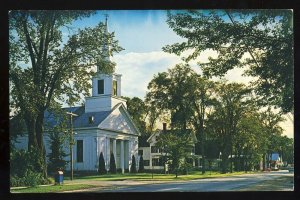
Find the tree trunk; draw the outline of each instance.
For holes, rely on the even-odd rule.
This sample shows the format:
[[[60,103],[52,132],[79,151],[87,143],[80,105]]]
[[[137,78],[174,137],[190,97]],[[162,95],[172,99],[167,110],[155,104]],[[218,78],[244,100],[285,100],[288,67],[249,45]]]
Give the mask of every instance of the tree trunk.
[[[265,164],[266,166],[266,154],[264,152],[263,157],[263,171],[267,170],[266,169]]]
[[[43,175],[46,179],[47,177],[47,167],[46,156],[46,152],[43,139],[43,130],[44,114],[44,110],[40,111],[36,119],[36,126],[35,126],[37,142],[38,150],[40,151],[40,155],[42,155],[43,167],[42,172],[43,170]]]
[[[220,172],[224,173],[227,173],[228,163],[228,158],[229,154],[224,154],[223,152],[222,157],[221,167],[222,171]]]
[[[31,147],[36,147],[37,145],[36,135],[35,128],[35,120],[30,117],[31,116],[26,116],[24,120],[25,120],[26,125],[28,133],[28,151],[29,151],[33,148]]]

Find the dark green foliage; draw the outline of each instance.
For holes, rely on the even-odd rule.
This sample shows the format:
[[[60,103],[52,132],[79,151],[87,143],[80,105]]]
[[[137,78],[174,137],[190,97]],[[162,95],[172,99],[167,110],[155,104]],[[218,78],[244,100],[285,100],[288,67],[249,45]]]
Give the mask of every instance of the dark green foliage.
[[[67,162],[65,157],[69,155],[65,153],[63,149],[64,141],[65,139],[63,133],[53,132],[49,135],[50,137],[50,145],[51,153],[48,154],[49,161],[48,166],[48,171],[53,173],[57,171],[59,169],[64,170],[66,166]]]
[[[131,98],[127,97],[121,97],[125,99],[126,99],[127,109],[127,110],[131,117],[136,127],[137,127],[141,134],[142,135],[138,138],[139,146],[147,145],[145,142],[145,138],[148,138],[150,135],[146,125],[146,120],[145,120],[148,115],[148,108],[144,102],[140,98],[136,97]]]
[[[132,164],[130,169],[130,173],[136,173],[137,172],[136,167],[136,160],[134,155],[132,155]]]
[[[44,179],[42,171],[44,167],[41,156],[40,156],[38,151],[33,148],[32,149],[31,151],[21,150],[12,150],[10,156],[10,185],[13,186],[35,186],[39,184],[46,184],[48,183],[48,179]]]
[[[110,160],[110,165],[109,172],[113,174],[116,174],[117,169],[116,171],[116,165],[115,158],[113,153],[111,153]]]
[[[138,172],[140,173],[144,172],[144,162],[142,154],[140,157],[139,164],[139,168]]]
[[[179,64],[165,72],[156,74],[148,85],[149,92],[147,93],[146,100],[147,104],[151,105],[150,108],[153,107],[160,110],[160,115],[165,111],[171,116],[167,116],[171,122],[171,127],[177,129],[184,130],[192,126],[196,131],[196,136],[202,147],[204,147],[205,132],[203,131],[205,114],[207,109],[212,106],[212,99],[214,90],[214,83],[210,81],[198,74],[187,64]],[[201,148],[201,155],[205,155],[204,148]],[[203,167],[203,174],[205,171],[205,167]]]
[[[215,140],[219,147],[220,152],[223,152],[221,157],[222,161],[221,165],[222,169],[222,172],[226,173],[231,166],[232,165],[228,166],[229,163],[228,156],[234,153],[234,149],[235,139],[238,133],[237,127],[245,112],[252,110],[256,110],[251,105],[252,101],[249,100],[250,94],[251,91],[242,84],[221,82],[217,84],[216,90],[216,94],[215,111],[210,113],[207,120],[206,125],[206,129],[205,131],[209,134],[211,138]]]
[[[189,155],[190,155],[192,148],[193,148],[192,143],[188,135],[186,134],[181,133],[181,134],[177,133],[177,134],[173,133],[170,133],[166,134],[162,134],[158,137],[156,145],[159,149],[163,152],[162,155],[166,163],[169,164],[169,168],[176,176],[177,177],[180,170],[186,168],[187,164],[186,162]]]
[[[102,175],[102,174],[106,174],[107,172],[105,167],[105,163],[103,155],[103,154],[101,151],[99,158],[99,160],[98,173]]]
[[[180,55],[187,50],[192,50],[192,54],[183,59],[187,61],[199,58],[198,56],[207,50],[213,50],[219,54],[215,57],[209,57],[207,62],[200,61],[199,64],[204,73],[207,77],[218,76],[224,76],[230,70],[234,68],[245,68],[245,75],[259,78],[252,82],[256,92],[261,97],[259,102],[263,105],[273,105],[281,108],[283,112],[293,112],[293,81],[294,77],[293,72],[293,57],[294,53],[293,46],[293,10],[283,10],[204,10],[186,12],[174,13],[169,12],[167,22],[169,26],[178,35],[186,39],[188,41],[165,46],[163,50],[170,53]],[[247,54],[248,58],[244,59]]]
[[[11,175],[15,175],[20,177],[24,175],[26,171],[27,170],[34,171],[38,173],[41,173],[43,169],[44,168],[42,159],[43,159],[39,153],[40,152],[33,148],[29,151],[23,150],[14,150],[11,152],[10,159],[11,159],[10,164],[10,171]]]

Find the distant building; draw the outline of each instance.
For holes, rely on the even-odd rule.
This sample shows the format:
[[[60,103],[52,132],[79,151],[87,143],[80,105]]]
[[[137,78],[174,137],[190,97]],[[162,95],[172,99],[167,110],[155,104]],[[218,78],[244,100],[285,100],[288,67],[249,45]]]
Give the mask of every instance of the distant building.
[[[64,113],[69,112],[79,115],[73,119],[75,145],[73,146],[74,164],[74,171],[97,171],[98,167],[100,153],[102,152],[104,157],[106,168],[108,171],[110,160],[110,154],[113,153],[115,157],[117,169],[119,169],[123,172],[130,169],[131,164],[132,155],[138,156],[138,137],[140,133],[127,111],[126,100],[121,98],[121,74],[104,74],[97,68],[97,73],[92,79],[92,97],[85,97],[85,105],[77,107],[62,108]],[[45,111],[45,127],[50,129],[59,123],[53,114]],[[27,149],[28,137],[19,137],[15,146],[20,149]],[[44,140],[46,150],[46,154],[50,154],[49,141],[49,135],[46,129]],[[108,43],[102,47],[105,54],[105,59],[110,63],[109,48]],[[66,153],[69,153],[69,141],[66,141],[65,148]],[[106,31],[108,32],[106,19]],[[68,156],[65,160],[69,160]]]
[[[279,153],[273,153],[268,156],[270,156],[269,158],[270,166],[272,170],[277,170],[283,165],[282,158],[281,158]]]
[[[139,158],[143,155],[144,167],[147,170],[163,170],[168,167],[163,165],[163,158],[162,160],[163,155],[161,151],[156,145],[157,139],[160,135],[161,134],[166,134],[171,133],[171,130],[166,130],[166,125],[164,122],[163,126],[163,130],[158,130],[151,135],[147,140],[148,144],[150,145],[140,146],[139,149]],[[190,155],[189,161],[193,166],[194,167],[200,167],[200,159],[203,158],[199,155],[195,155],[195,144],[197,143],[197,139],[194,133],[188,130],[188,134],[190,134],[190,138],[193,144],[193,148]]]

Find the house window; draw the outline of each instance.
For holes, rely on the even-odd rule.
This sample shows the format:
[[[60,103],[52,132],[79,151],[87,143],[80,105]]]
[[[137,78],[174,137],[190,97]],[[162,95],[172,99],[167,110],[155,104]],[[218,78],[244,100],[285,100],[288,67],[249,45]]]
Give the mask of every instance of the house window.
[[[83,140],[77,140],[77,160],[76,158],[77,162],[83,162]]]
[[[150,160],[143,160],[144,164],[144,166],[150,166]]]
[[[95,123],[94,122],[94,116],[89,116],[89,124]]]
[[[98,80],[98,94],[104,94],[104,80],[102,79],[103,80]]]
[[[159,153],[159,148],[158,148],[155,146],[151,146],[151,153]]]
[[[153,158],[152,161],[152,166],[163,166],[163,164],[162,159],[158,158]]]
[[[138,153],[140,156],[143,156],[143,150],[139,150]]]
[[[113,82],[113,95],[117,96],[117,82],[115,79]]]

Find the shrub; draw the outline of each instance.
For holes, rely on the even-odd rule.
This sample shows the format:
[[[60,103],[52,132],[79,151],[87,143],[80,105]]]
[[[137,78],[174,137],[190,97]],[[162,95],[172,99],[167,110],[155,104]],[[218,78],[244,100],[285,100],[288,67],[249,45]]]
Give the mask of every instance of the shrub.
[[[141,155],[139,162],[139,172],[141,172],[139,173],[144,172],[144,165],[143,156]]]
[[[46,156],[49,158],[48,171],[49,172],[56,172],[57,169],[65,169],[67,163],[68,162],[63,159],[68,155],[64,152],[63,146],[64,140],[65,138],[61,136],[59,132],[58,132],[55,131],[50,133],[50,146],[51,152]]]
[[[105,163],[103,155],[103,154],[101,151],[99,158],[99,166],[98,170],[99,174],[106,174],[107,170],[106,172],[105,166]]]
[[[130,169],[130,173],[136,173],[137,172],[136,169],[136,162],[134,154],[132,157],[132,164]]]
[[[39,185],[48,184],[52,182],[51,179],[44,179],[42,173],[37,173],[30,170],[27,170],[25,173],[25,175],[23,177],[13,176],[10,177],[10,185],[11,187],[26,186],[31,186],[33,187]]]
[[[110,160],[110,167],[109,172],[113,174],[116,174],[116,165],[114,155],[115,154],[111,153]]]
[[[10,155],[10,185],[14,187],[15,186],[35,186],[39,184],[47,184],[47,179],[44,179],[42,171],[44,167],[42,163],[42,157],[40,156],[39,151],[34,150],[30,151],[22,150],[15,150],[13,149]]]

